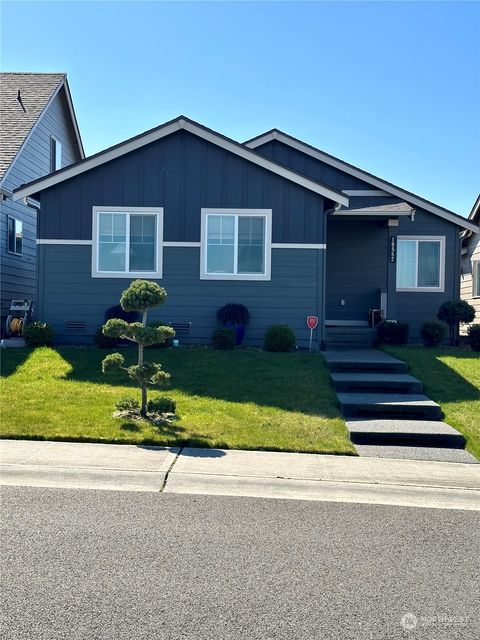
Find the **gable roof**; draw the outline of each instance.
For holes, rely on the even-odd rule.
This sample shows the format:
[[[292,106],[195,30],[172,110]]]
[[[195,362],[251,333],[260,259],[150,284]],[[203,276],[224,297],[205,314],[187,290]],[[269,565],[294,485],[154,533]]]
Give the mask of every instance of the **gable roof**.
[[[473,206],[471,211],[469,215],[469,219],[477,223],[480,221],[480,194],[479,194],[474,205]]]
[[[348,196],[335,190],[328,186],[275,162],[235,141],[183,116],[179,116],[175,119],[111,147],[76,163],[72,164],[44,177],[35,180],[14,190],[14,200],[33,195],[56,184],[94,168],[178,131],[185,130],[226,150],[318,194],[339,204],[348,205]]]
[[[385,180],[371,174],[320,150],[275,128],[245,142],[245,146],[254,149],[272,140],[276,140],[359,179],[402,199],[414,205],[418,206],[463,228],[478,232],[478,227],[474,223],[459,215],[395,185]]]
[[[27,141],[43,114],[61,89],[65,87],[65,93],[81,157],[84,158],[84,152],[65,73],[36,73],[2,72],[0,76],[0,179],[4,178],[9,168]]]

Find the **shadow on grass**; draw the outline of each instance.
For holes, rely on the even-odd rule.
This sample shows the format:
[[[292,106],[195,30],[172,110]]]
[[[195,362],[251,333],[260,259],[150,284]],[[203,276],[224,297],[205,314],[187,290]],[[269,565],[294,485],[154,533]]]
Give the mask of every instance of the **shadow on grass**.
[[[268,353],[258,350],[217,351],[200,347],[180,349],[148,349],[148,361],[160,362],[165,370],[172,374],[170,392],[178,391],[194,397],[208,398],[237,403],[249,403],[329,418],[339,418],[340,414],[323,360],[318,354],[298,353]],[[116,386],[120,389],[139,389],[122,371],[106,375],[101,373],[101,361],[112,351],[89,347],[59,347],[55,351],[72,368],[64,379],[103,385]],[[128,365],[135,362],[137,351],[133,348],[125,348],[120,350]],[[6,376],[14,373],[20,364],[8,363],[6,367]],[[196,441],[194,446],[202,446]],[[125,426],[127,432],[131,427]]]
[[[6,348],[0,350],[0,373],[2,377],[7,377],[13,375],[25,362],[29,357],[33,350],[26,348]]]

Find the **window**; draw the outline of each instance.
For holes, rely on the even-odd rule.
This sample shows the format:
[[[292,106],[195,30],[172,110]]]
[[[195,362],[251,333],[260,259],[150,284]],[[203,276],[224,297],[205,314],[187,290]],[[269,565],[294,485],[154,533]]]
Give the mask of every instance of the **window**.
[[[411,236],[397,236],[397,291],[406,291],[440,292],[444,291],[445,253],[445,237]]]
[[[480,261],[472,261],[472,269],[473,291],[473,297],[480,297]]]
[[[50,169],[51,172],[58,170],[62,167],[62,147],[61,143],[57,139],[52,136],[51,139]]]
[[[149,277],[162,278],[163,209],[158,208],[93,207],[93,228],[92,277]]]
[[[271,210],[245,209],[202,209],[201,279],[228,280],[270,280],[271,260]]]
[[[21,255],[23,252],[23,225],[21,220],[8,216],[7,220],[8,228],[8,252],[15,254]]]

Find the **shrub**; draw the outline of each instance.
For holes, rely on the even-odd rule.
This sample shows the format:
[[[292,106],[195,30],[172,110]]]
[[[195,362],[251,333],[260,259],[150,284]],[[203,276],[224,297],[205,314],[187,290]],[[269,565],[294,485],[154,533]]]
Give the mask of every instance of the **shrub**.
[[[468,342],[470,346],[473,351],[480,351],[480,324],[474,324],[469,327],[468,332]]]
[[[437,314],[438,319],[446,323],[449,328],[449,332],[450,344],[453,345],[456,343],[456,338],[458,331],[458,325],[461,323],[469,323],[473,321],[475,317],[475,308],[467,302],[463,300],[450,300],[445,302],[441,305]]]
[[[150,399],[147,406],[149,412],[156,413],[170,413],[175,414],[176,410],[176,402],[173,398],[166,396],[158,396],[158,397]]]
[[[248,310],[244,305],[229,303],[217,310],[217,318],[219,322],[225,326],[234,326],[239,325],[244,326],[248,324],[250,320],[250,315]]]
[[[264,350],[272,352],[287,352],[294,349],[296,341],[294,333],[288,325],[273,325],[267,331],[264,340]]]
[[[212,337],[212,342],[215,349],[224,350],[229,350],[234,349],[236,336],[234,330],[229,328],[218,328],[213,331]]]
[[[405,344],[408,341],[409,325],[404,322],[390,321],[386,320],[377,325],[377,337],[379,343],[395,345]]]
[[[140,410],[140,406],[139,402],[135,398],[129,397],[125,397],[118,401],[115,406],[117,410],[121,412],[126,411],[131,411],[135,412]]]
[[[438,320],[433,319],[428,321],[423,322],[421,326],[420,332],[423,344],[427,347],[432,347],[440,345],[444,339],[448,331],[448,327],[445,323]]]
[[[172,344],[172,337],[168,337],[161,341],[162,342],[157,342],[150,345],[146,348],[153,348],[153,349],[170,347]],[[164,322],[163,324],[160,320],[156,322],[150,323],[149,322],[148,327],[153,327],[151,328],[157,329],[160,327],[166,326]]]
[[[28,347],[50,346],[53,341],[54,332],[52,327],[46,323],[41,322],[33,322],[24,326],[23,331],[23,337]]]
[[[94,335],[93,339],[95,344],[98,348],[107,349],[115,347],[117,343],[117,340],[108,336],[103,333],[102,327],[99,327]]]

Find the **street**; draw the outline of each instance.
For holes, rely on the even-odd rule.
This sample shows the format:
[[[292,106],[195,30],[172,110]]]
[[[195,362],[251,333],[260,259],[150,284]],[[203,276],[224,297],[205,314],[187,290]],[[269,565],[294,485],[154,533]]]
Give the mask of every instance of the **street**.
[[[233,639],[271,640],[314,639],[474,639],[480,636],[480,517],[479,512],[376,505],[236,497],[18,487],[1,487],[2,514],[1,594],[2,636],[5,640],[76,639],[187,639],[192,640]]]

